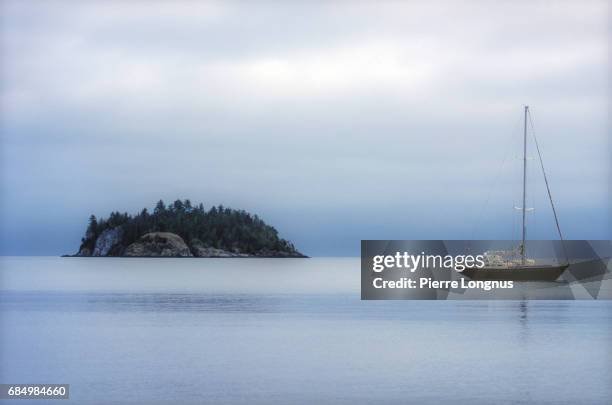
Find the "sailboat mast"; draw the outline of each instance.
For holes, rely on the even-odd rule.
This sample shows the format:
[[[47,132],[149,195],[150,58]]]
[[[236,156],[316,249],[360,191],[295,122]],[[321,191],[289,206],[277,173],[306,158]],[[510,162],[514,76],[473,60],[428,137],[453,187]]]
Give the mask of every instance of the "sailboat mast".
[[[523,176],[522,217],[522,232],[521,255],[521,264],[525,266],[525,255],[526,251],[525,247],[526,229],[526,186],[527,164],[527,122],[528,106],[524,106],[524,133],[523,156]]]

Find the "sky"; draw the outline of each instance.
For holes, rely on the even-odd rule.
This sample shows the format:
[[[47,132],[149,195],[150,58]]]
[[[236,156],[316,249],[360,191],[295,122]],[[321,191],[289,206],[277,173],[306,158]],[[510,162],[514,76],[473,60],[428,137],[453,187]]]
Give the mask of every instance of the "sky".
[[[157,200],[189,199],[207,206],[220,204],[256,213],[306,254],[317,256],[359,255],[360,239],[516,239],[517,212],[513,208],[519,198],[523,106],[529,104],[564,236],[570,239],[612,239],[610,109],[610,10],[606,1],[463,1],[299,1],[153,2],[131,1],[0,1],[0,255],[55,255],[76,252],[90,213],[102,217],[115,210],[137,213],[144,207],[152,208]],[[537,208],[529,216],[529,235],[535,239],[556,239],[536,154],[529,144],[529,202]]]

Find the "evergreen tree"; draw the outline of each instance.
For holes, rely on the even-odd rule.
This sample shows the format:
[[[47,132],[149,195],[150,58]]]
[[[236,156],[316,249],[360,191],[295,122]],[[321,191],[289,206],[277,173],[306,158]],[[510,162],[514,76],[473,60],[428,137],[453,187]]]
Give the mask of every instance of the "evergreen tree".
[[[164,202],[160,199],[157,203],[155,208],[154,210],[154,214],[156,215],[160,215],[164,213],[165,213],[166,209]]]
[[[88,226],[87,229],[86,234],[89,235],[97,235],[97,231],[98,225],[96,217],[92,214],[89,218]]]

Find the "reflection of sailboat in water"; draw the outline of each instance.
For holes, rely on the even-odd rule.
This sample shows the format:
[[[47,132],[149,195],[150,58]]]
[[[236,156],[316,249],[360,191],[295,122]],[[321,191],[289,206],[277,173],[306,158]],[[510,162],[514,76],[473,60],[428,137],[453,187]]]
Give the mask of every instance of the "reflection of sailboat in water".
[[[524,114],[523,157],[523,172],[522,207],[515,207],[522,211],[522,240],[518,248],[508,251],[488,251],[484,253],[485,266],[481,268],[473,267],[466,268],[462,273],[472,279],[481,280],[503,280],[526,281],[554,281],[562,274],[569,265],[569,261],[566,254],[566,262],[562,264],[552,264],[538,263],[533,259],[526,258],[526,213],[529,209],[526,206],[527,159],[527,119],[530,109],[525,105]],[[563,239],[543,164],[538,144],[534,134],[535,145],[538,153],[546,187],[556,225],[564,251]]]

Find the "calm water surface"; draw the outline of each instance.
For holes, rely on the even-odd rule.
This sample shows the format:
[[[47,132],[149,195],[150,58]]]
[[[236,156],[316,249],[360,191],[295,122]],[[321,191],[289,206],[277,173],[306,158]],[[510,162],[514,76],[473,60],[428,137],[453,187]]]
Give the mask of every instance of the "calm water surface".
[[[70,383],[72,400],[57,403],[107,404],[112,403],[324,403],[527,404],[609,404],[612,397],[612,302],[600,301],[359,301],[359,258],[296,259],[152,259],[0,257],[0,383]]]

